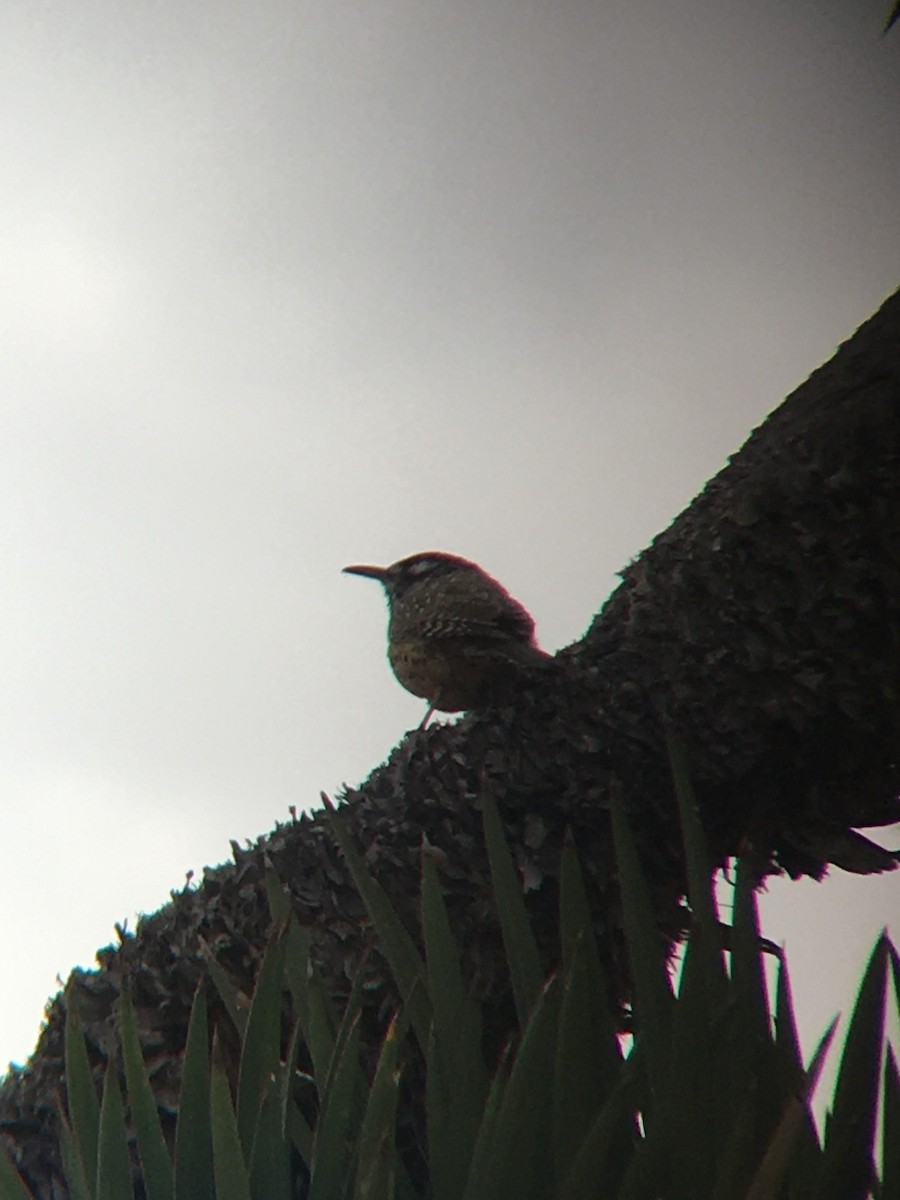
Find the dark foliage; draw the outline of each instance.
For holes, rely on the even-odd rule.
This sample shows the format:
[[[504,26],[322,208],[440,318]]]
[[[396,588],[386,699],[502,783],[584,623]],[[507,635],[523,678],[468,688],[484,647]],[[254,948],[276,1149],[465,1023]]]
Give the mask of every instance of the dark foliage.
[[[714,860],[751,847],[760,873],[782,870],[819,877],[829,862],[860,872],[889,869],[897,859],[851,831],[899,820],[900,700],[900,298],[897,294],[771,416],[689,508],[630,567],[582,641],[557,656],[557,666],[517,705],[408,735],[361,789],[346,794],[343,814],[367,861],[411,931],[416,931],[421,839],[431,845],[470,981],[487,1004],[489,1034],[496,1043],[512,1020],[481,835],[480,799],[488,789],[499,804],[528,898],[532,923],[549,960],[555,932],[559,855],[568,827],[575,831],[616,1010],[628,1000],[621,911],[608,818],[610,786],[619,783],[650,881],[659,928],[670,943],[684,931],[684,864],[660,715],[665,710],[685,741]],[[101,951],[99,972],[74,972],[64,996],[53,1001],[37,1050],[24,1070],[10,1074],[0,1088],[0,1132],[40,1199],[63,1196],[56,1163],[55,1105],[62,1083],[62,1026],[66,1003],[77,1003],[98,1068],[112,1039],[110,1011],[124,973],[129,977],[144,1048],[162,1105],[173,1103],[190,1005],[206,947],[244,987],[255,975],[269,923],[263,876],[267,859],[289,887],[301,923],[312,931],[321,975],[335,996],[344,997],[372,939],[368,919],[321,813],[284,826],[206,874],[199,890],[178,894],[119,947]],[[387,969],[375,953],[366,960],[367,1040],[374,1047],[394,996]]]

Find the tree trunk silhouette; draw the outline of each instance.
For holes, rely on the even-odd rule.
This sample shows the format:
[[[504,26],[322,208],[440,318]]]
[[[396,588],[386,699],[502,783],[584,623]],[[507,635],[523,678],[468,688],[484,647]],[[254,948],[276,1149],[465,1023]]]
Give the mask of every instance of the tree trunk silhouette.
[[[683,861],[663,732],[663,713],[684,744],[714,859],[751,852],[760,871],[821,876],[829,863],[860,873],[890,869],[898,858],[854,831],[900,821],[900,292],[774,412],[697,498],[629,567],[582,640],[556,656],[556,668],[511,706],[409,734],[340,811],[408,928],[416,933],[421,848],[434,855],[471,985],[486,1002],[490,1028],[498,1039],[513,1020],[481,834],[480,800],[488,791],[499,805],[548,966],[554,954],[558,853],[570,830],[583,863],[614,1003],[626,1015],[629,990],[607,805],[611,787],[621,790],[649,877],[661,933],[672,943],[686,928]],[[54,1002],[33,1058],[0,1085],[0,1135],[40,1199],[64,1196],[56,1146],[56,1095],[63,1091],[63,1025],[67,1003],[79,1008],[98,1071],[114,1041],[113,1006],[123,979],[128,978],[161,1104],[174,1106],[188,1013],[207,948],[248,991],[269,929],[263,870],[270,863],[289,891],[301,922],[313,931],[318,967],[336,997],[345,997],[371,939],[367,917],[320,811],[277,829],[247,850],[234,846],[234,862],[207,871],[199,889],[180,893],[116,947],[100,952],[98,972],[76,971]],[[368,1037],[373,1045],[396,996],[378,953],[367,957]]]

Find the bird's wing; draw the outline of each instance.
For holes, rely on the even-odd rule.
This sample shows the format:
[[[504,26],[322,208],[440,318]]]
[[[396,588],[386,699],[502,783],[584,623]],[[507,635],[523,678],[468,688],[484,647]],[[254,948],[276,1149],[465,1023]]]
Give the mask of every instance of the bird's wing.
[[[534,622],[527,610],[506,593],[503,597],[503,603],[498,603],[497,584],[489,583],[481,589],[470,577],[457,583],[452,576],[445,579],[446,615],[436,616],[429,622],[429,634],[438,637],[482,637],[489,640],[512,640],[531,644],[534,634]],[[458,604],[454,603],[454,592],[458,592]]]

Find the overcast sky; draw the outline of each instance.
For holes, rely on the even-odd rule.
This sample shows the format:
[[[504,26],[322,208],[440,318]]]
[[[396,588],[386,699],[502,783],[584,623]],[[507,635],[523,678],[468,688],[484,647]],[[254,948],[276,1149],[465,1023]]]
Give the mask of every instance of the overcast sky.
[[[0,808],[5,863],[0,884],[0,1064],[27,1056],[54,981],[114,938],[113,923],[158,907],[187,874],[228,857],[228,839],[255,837],[326,790],[362,780],[421,715],[421,705],[397,686],[384,663],[384,603],[373,584],[339,574],[346,562],[387,562],[420,549],[444,548],[479,560],[534,612],[542,644],[550,651],[579,638],[624,564],[680,511],[758,423],[884,300],[900,277],[900,30],[882,40],[885,0],[681,0],[349,0],[198,4],[48,0],[6,5],[0,18],[0,345],[0,502],[2,509]],[[764,906],[767,935],[788,941],[807,1048],[849,995],[868,944],[886,920],[900,933],[900,877],[855,880],[837,873],[826,885],[775,883]]]

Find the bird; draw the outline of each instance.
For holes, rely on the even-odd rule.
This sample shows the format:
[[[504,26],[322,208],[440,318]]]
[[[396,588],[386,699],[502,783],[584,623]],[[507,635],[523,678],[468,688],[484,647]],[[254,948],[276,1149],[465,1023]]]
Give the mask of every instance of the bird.
[[[343,572],[378,580],[384,587],[389,608],[388,659],[399,684],[429,704],[420,728],[425,726],[434,711],[451,712],[482,709],[509,699],[517,687],[552,662],[551,656],[537,646],[532,616],[501,584],[470,559],[438,551],[426,551],[399,560],[388,566],[353,565],[343,568]]]

